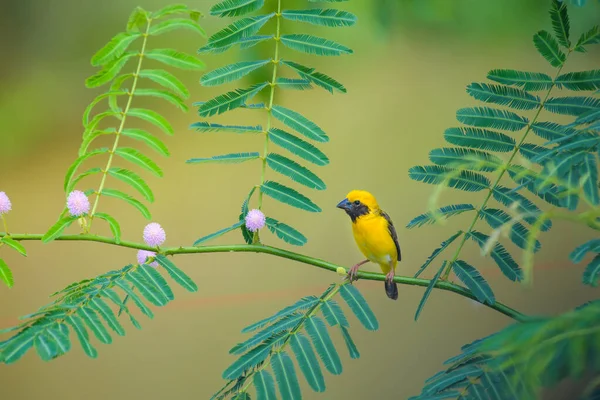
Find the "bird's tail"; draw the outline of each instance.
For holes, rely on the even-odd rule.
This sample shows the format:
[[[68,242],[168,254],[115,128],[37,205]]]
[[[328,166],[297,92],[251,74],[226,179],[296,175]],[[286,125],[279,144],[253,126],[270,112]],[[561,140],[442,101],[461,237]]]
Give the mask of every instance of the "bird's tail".
[[[398,289],[397,285],[395,281],[390,282],[386,280],[385,283],[385,288],[386,294],[389,298],[393,300],[397,300],[398,298]]]

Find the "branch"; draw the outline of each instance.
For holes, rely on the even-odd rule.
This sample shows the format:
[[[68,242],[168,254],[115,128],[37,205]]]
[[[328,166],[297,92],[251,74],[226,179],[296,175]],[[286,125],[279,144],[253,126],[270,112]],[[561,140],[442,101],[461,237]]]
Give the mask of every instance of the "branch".
[[[207,253],[238,252],[246,252],[263,253],[296,261],[334,272],[337,272],[338,268],[345,268],[343,266],[319,259],[274,247],[264,245],[235,244],[231,245],[225,245],[190,247],[175,247],[159,249],[160,254],[169,255]],[[55,240],[60,241],[88,241],[109,244],[122,247],[142,250],[157,251],[156,248],[140,243],[125,241],[116,242],[114,238],[87,234],[58,236]],[[481,303],[521,323],[532,319],[532,317],[525,315],[514,309],[497,301],[492,305]],[[434,287],[441,290],[452,292],[464,297],[477,301],[476,297],[466,288],[446,281],[438,281]],[[394,281],[399,284],[428,287],[431,280],[406,277],[396,275]],[[8,234],[0,231],[0,238],[7,236],[17,241],[41,240],[43,234]],[[359,279],[378,281],[385,281],[385,274],[360,271],[356,274]]]

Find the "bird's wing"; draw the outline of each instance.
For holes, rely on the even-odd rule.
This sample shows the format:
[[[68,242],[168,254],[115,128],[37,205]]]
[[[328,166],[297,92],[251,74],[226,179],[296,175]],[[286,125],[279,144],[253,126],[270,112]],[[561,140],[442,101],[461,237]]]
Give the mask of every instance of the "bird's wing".
[[[391,219],[388,214],[382,211],[380,211],[382,216],[385,218],[388,224],[388,230],[395,244],[397,252],[397,257],[398,261],[401,261],[401,251],[396,231]]]

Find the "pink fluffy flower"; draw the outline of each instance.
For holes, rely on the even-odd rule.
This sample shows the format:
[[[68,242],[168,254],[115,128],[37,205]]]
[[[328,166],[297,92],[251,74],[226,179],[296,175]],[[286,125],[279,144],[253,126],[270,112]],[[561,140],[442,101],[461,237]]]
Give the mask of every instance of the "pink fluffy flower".
[[[143,238],[146,244],[150,246],[155,246],[153,247],[159,246],[165,242],[166,238],[166,234],[164,230],[159,223],[149,223],[144,229],[143,234]]]
[[[255,232],[264,227],[266,219],[264,214],[260,210],[256,209],[251,209],[248,213],[245,218],[245,224],[247,229],[252,232]]]
[[[79,217],[90,212],[90,203],[87,197],[83,192],[78,190],[74,190],[68,195],[67,200],[67,207],[71,215],[75,217]]]
[[[155,268],[158,267],[158,263],[155,261],[149,264],[146,263],[146,260],[151,257],[153,257],[157,254],[155,252],[144,250],[139,250],[137,254],[138,265],[139,264],[146,264],[150,266]]]
[[[12,205],[10,200],[8,197],[5,192],[0,192],[0,215],[2,214],[6,214],[10,211],[12,210]]]

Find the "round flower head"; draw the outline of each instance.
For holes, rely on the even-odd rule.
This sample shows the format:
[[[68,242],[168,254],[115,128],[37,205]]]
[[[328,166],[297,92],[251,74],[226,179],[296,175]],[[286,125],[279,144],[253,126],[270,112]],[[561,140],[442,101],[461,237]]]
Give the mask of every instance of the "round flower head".
[[[245,224],[247,229],[252,232],[256,232],[257,231],[265,226],[265,221],[266,219],[264,214],[260,210],[256,209],[251,209],[248,213],[245,218]]]
[[[146,264],[146,260],[151,257],[155,257],[156,253],[150,251],[144,250],[139,250],[137,254],[137,258],[138,264]],[[158,267],[158,263],[155,261],[153,262],[146,265],[148,265],[155,268]]]
[[[5,193],[6,192],[0,192],[0,215],[8,213],[12,209],[12,205],[9,198],[8,197]]]
[[[159,246],[165,242],[166,238],[166,234],[164,230],[159,223],[150,223],[145,227],[143,233],[144,242],[150,246]]]
[[[90,203],[87,197],[83,192],[78,190],[74,190],[68,195],[67,200],[67,207],[69,212],[72,216],[79,217],[90,212]]]

